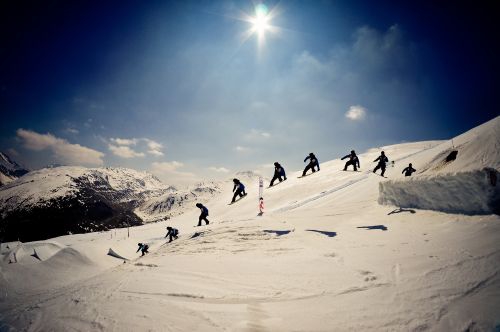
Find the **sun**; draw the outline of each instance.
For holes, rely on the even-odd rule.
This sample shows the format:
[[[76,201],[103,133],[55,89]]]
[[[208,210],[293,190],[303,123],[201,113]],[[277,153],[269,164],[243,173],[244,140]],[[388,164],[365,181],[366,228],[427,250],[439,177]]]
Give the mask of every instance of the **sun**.
[[[270,23],[269,25],[270,16],[269,16],[267,7],[263,4],[260,4],[256,6],[255,11],[255,16],[249,20],[252,24],[252,30],[260,35],[264,33],[265,31],[270,29]]]
[[[259,53],[263,50],[267,34],[274,35],[279,35],[281,29],[279,27],[272,25],[272,20],[279,13],[276,6],[269,10],[267,6],[263,3],[258,3],[254,8],[254,13],[248,14],[243,12],[237,19],[247,22],[250,26],[242,35],[242,44],[246,42],[250,38],[255,35],[256,37]]]

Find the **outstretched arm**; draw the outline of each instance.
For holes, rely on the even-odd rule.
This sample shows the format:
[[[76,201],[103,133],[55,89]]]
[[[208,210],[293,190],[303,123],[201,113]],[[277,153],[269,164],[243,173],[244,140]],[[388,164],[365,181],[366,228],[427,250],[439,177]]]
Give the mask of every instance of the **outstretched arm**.
[[[340,159],[343,160],[349,157],[351,155],[347,155],[343,157]]]
[[[373,161],[375,162],[379,160],[380,160],[380,156]]]

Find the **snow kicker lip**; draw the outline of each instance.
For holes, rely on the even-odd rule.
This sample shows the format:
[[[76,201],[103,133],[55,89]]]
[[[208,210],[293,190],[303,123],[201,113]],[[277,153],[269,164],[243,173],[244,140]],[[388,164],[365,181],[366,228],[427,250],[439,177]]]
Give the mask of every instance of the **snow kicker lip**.
[[[122,256],[117,253],[111,248],[109,248],[108,253],[107,255],[120,259],[125,260],[129,260],[129,259]]]
[[[497,170],[490,168],[485,168],[480,170],[415,178],[410,181],[404,180],[392,180],[379,183],[379,204],[388,205],[394,205],[401,208],[415,208],[439,211],[449,213],[456,213],[469,215],[480,214],[500,214],[500,188],[495,184],[499,174]]]

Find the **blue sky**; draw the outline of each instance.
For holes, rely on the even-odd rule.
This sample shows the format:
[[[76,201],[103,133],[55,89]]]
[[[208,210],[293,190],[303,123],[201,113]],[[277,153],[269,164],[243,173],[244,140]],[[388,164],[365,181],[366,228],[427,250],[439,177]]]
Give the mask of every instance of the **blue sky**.
[[[398,2],[306,1],[255,2],[249,1],[123,1],[103,4],[87,2],[39,1],[30,5],[2,4],[1,42],[5,46],[0,52],[0,149],[32,169],[51,164],[98,166],[121,166],[151,171],[167,183],[185,183],[203,178],[227,177],[238,170],[259,170],[272,174],[272,162],[279,161],[289,170],[301,169],[307,152],[315,152],[321,161],[335,159],[354,149],[361,152],[369,148],[398,142],[449,138],[498,115],[495,92],[498,70],[498,23],[489,6],[413,4],[411,8]],[[247,35],[253,24],[241,18],[254,15],[257,4],[265,4],[273,16],[268,23],[275,28],[264,33],[265,41],[259,41],[259,34]]]

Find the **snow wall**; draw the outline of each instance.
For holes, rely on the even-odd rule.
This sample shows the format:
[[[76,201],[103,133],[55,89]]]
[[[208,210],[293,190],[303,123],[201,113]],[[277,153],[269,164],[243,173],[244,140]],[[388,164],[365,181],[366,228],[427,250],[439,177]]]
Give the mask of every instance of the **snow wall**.
[[[470,215],[481,214],[500,214],[500,174],[497,170],[490,168],[450,174],[443,174],[425,177],[408,178],[403,180],[393,180],[379,183],[379,204],[388,205],[394,205],[403,208],[413,208],[433,210],[451,213],[457,213]]]

